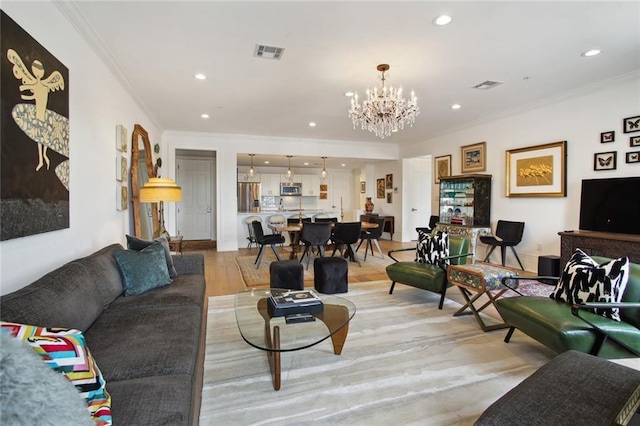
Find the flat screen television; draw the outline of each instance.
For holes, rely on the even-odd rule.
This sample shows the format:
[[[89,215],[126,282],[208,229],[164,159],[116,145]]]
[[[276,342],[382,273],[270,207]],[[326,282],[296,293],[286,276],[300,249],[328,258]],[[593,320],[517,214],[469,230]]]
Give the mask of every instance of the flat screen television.
[[[640,235],[640,177],[630,177],[628,178],[591,179],[582,180],[579,229],[583,230]]]

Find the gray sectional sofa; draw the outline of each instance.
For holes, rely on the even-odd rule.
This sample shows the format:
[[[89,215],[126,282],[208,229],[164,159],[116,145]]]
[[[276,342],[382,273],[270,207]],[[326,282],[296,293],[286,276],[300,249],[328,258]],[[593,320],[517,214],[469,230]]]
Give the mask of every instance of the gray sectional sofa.
[[[106,388],[112,399],[111,407],[114,425],[185,425],[198,424],[204,364],[207,304],[205,294],[204,261],[202,254],[172,256],[177,273],[172,284],[133,296],[123,297],[123,286],[119,270],[112,253],[113,249],[123,249],[120,244],[112,244],[86,257],[71,262],[47,274],[30,285],[0,298],[0,317],[3,321],[49,327],[73,328],[84,332],[88,346],[106,381]]]

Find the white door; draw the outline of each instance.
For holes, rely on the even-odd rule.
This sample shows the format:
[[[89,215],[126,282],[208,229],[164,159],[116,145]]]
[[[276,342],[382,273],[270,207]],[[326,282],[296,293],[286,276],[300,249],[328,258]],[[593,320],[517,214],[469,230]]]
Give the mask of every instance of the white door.
[[[353,185],[352,175],[349,173],[345,173],[335,172],[330,175],[331,179],[331,186],[329,186],[329,192],[332,204],[331,206],[333,211],[337,212],[337,216],[340,220],[346,222],[357,221],[360,219],[355,217],[355,210],[357,207],[352,205],[352,193],[351,189]],[[342,207],[343,217],[341,217],[341,209]]]
[[[403,223],[407,225],[403,227],[403,235],[408,235],[410,240],[417,240],[417,234],[416,227],[424,227],[428,226],[431,213],[431,199],[432,177],[431,156],[403,160],[403,173],[406,179],[406,192],[403,198],[405,200]]]
[[[199,158],[177,157],[177,180],[182,188],[182,200],[177,206],[177,229],[178,235],[182,235],[185,240],[215,240],[213,233],[215,217],[215,209],[212,203],[213,197],[212,187],[214,164],[213,158]]]

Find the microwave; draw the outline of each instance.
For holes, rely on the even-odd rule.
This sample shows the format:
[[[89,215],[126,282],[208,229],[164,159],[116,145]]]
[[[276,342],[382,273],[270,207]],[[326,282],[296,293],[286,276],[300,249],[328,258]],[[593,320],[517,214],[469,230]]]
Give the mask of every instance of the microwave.
[[[294,182],[292,183],[281,183],[280,190],[280,195],[283,196],[301,196],[302,194],[302,185],[303,184]]]

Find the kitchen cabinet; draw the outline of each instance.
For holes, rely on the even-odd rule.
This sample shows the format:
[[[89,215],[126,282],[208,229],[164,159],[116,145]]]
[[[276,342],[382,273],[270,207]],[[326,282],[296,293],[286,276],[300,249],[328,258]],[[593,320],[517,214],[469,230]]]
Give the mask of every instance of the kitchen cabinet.
[[[319,190],[320,180],[319,175],[301,175],[302,191],[302,195],[307,196],[319,196]]]
[[[261,196],[280,196],[280,174],[262,174],[260,182],[261,182]]]
[[[238,173],[237,176],[237,182],[260,182],[261,180],[261,175],[259,174],[255,174],[253,178],[248,178],[247,174],[245,173]]]
[[[491,187],[492,175],[476,174],[470,174],[466,175],[452,176],[440,179],[439,204],[439,212],[440,222],[448,224],[475,227],[490,227]]]
[[[281,182],[292,182],[301,183],[302,181],[302,176],[298,174],[294,174],[293,177],[294,178],[290,181],[287,179],[286,175],[282,174],[280,177]]]

